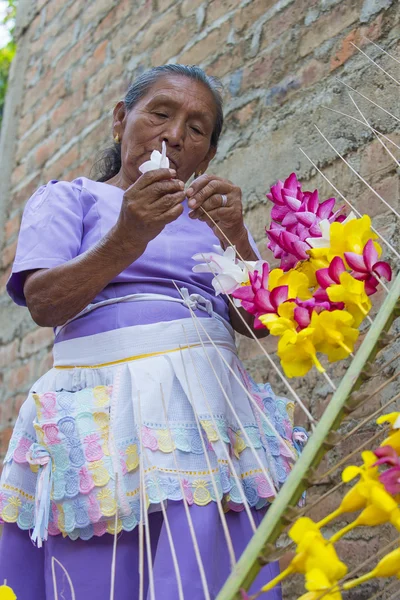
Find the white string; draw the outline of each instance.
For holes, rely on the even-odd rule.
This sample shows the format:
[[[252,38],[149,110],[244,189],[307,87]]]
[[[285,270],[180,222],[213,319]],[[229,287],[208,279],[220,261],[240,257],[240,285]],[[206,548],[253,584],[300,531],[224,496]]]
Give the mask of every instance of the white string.
[[[55,571],[55,563],[57,563],[64,573],[67,579],[67,581],[70,587],[71,596],[71,600],[76,600],[75,592],[73,586],[72,581],[67,570],[58,559],[52,556],[51,561],[51,566],[53,586],[55,596],[55,600],[58,600],[58,592],[56,576]]]
[[[117,501],[118,497],[118,472],[115,475],[115,495],[114,499],[116,503],[116,507],[114,523],[114,533],[113,546],[111,568],[111,577],[110,596],[110,600],[114,600],[115,594],[115,584],[116,562],[117,539],[118,535],[117,533],[118,525],[118,505]]]
[[[374,133],[375,136],[379,142],[385,149],[398,166],[400,167],[400,163],[389,149],[381,139],[378,134]],[[366,125],[371,129],[373,129],[369,123],[368,122],[366,118],[350,93],[348,93],[349,96],[354,105],[363,119]]]
[[[189,400],[192,407],[198,432],[201,442],[205,459],[210,473],[211,480],[213,487],[218,511],[221,519],[221,523],[223,528],[229,554],[231,567],[233,569],[236,563],[236,559],[232,541],[226,519],[221,500],[219,497],[219,491],[215,479],[207,450],[202,433],[202,431],[195,406],[194,398],[189,381],[183,356],[182,348],[180,348],[180,355],[189,395]]]
[[[400,64],[400,60],[396,58],[391,54],[384,49],[373,41],[368,38],[364,36],[363,36],[367,41],[375,46],[384,53],[395,61]]]
[[[139,493],[140,514],[139,525],[138,523],[139,531],[139,600],[144,600],[144,525],[142,516],[142,512],[141,505],[142,507],[141,497],[141,493]],[[141,475],[140,477],[140,486],[141,484]]]
[[[242,388],[251,401],[253,399],[250,394],[223,356],[201,323],[201,318],[200,320],[190,308],[192,319],[198,333],[205,355],[218,382],[220,381],[216,375],[214,367],[205,348],[205,346],[197,328],[196,321],[198,321],[201,327],[221,359]],[[276,489],[268,473],[254,449],[252,443],[239,418],[222,384],[220,384],[221,390],[233,414],[236,419],[249,448],[253,453],[255,459],[268,482],[276,494]]]
[[[179,483],[184,507],[190,533],[193,545],[193,547],[200,574],[205,600],[211,600],[209,592],[204,567],[201,556],[195,531],[184,489],[182,479],[182,472],[180,469],[177,459],[174,445],[172,445],[172,452],[175,468],[179,476]],[[163,404],[164,418],[168,431],[170,438],[172,435],[169,425],[163,390],[161,383],[160,384],[160,389],[162,404]]]
[[[340,115],[346,117],[364,125],[365,123],[361,120],[354,116],[332,108],[324,105],[320,106],[324,109]],[[368,123],[368,127],[375,133],[381,136],[387,140],[390,143],[400,150],[400,146],[397,144],[387,136],[380,131],[376,129],[369,124]]]
[[[374,60],[362,50],[355,44],[352,42],[349,43],[354,47],[361,53],[372,63],[386,75],[391,79],[398,85],[400,85],[400,82],[398,81],[381,66]]]
[[[400,123],[400,119],[394,115],[389,111],[378,104],[357,90],[345,82],[341,80],[337,77],[335,77],[336,80],[343,85],[350,89],[354,92],[358,94],[365,99],[386,113]]]
[[[400,219],[400,214],[377,192],[374,189],[350,164],[334,146],[322,132],[315,123],[314,126],[318,132],[328,144],[332,148],[336,154],[350,169],[378,198]]]
[[[154,484],[155,483],[160,500],[161,511],[163,515],[164,524],[166,529],[167,536],[171,552],[178,588],[179,600],[184,600],[183,589],[181,577],[177,558],[175,546],[172,535],[168,518],[167,511],[165,508],[164,501],[162,498],[162,494],[158,479],[153,473],[150,473]],[[143,448],[143,455],[146,460],[149,469],[151,469],[151,464],[148,458],[147,449]]]
[[[144,530],[146,542],[146,552],[148,564],[150,600],[155,600],[154,578],[153,573],[151,544],[147,504],[145,484],[144,467],[142,458],[140,461],[140,488],[141,502],[144,520]],[[140,453],[141,459],[143,455],[142,427],[141,416],[141,408],[140,391],[138,391],[138,403],[139,431]]]
[[[335,191],[358,216],[362,218],[362,215],[353,204],[349,201],[347,199],[319,168],[316,164],[307,154],[300,146],[299,149],[309,161],[316,170],[329,184]],[[374,231],[385,245],[400,259],[400,254],[374,227],[371,227],[372,231]]]
[[[228,464],[242,499],[243,505],[250,522],[254,534],[257,528],[250,508],[245,495],[242,484],[237,474],[231,458],[226,444],[222,441],[222,447]],[[218,431],[218,427],[210,405],[206,396],[196,365],[192,356],[192,347],[189,343],[185,328],[183,328],[186,339],[186,345],[188,349],[194,371],[196,375],[200,389],[201,389],[203,398],[206,404],[212,422],[216,432]]]

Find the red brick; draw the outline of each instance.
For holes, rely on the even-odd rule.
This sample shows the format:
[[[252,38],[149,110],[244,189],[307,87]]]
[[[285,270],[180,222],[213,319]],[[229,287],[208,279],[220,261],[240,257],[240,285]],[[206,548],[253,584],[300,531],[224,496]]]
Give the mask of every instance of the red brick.
[[[53,366],[53,356],[52,352],[48,352],[45,356],[40,362],[38,368],[38,372],[39,376],[43,375],[45,373],[50,370]]]
[[[20,225],[21,219],[21,215],[22,214],[18,213],[11,218],[6,221],[5,226],[5,237],[6,241],[13,237],[18,233]]]
[[[194,14],[200,5],[203,4],[204,0],[183,0],[183,1],[180,6],[180,15],[184,18],[185,18]]]
[[[58,140],[56,136],[51,137],[53,138],[44,139],[46,140],[36,148],[34,157],[35,163],[37,167],[42,167],[47,161],[58,149]]]
[[[79,157],[79,143],[76,143],[54,163],[44,170],[44,180],[56,179],[58,180],[63,179],[65,174],[69,167],[73,165],[78,161]]]
[[[41,116],[45,115],[54,107],[57,102],[65,96],[66,90],[65,80],[63,77],[57,82],[56,82],[49,92],[36,106],[34,110],[35,120],[38,120]]]
[[[81,147],[81,154],[82,158],[86,158],[89,152],[94,159],[96,151],[97,153],[101,148],[108,140],[111,142],[111,119],[108,117],[102,119],[100,123],[88,134],[82,142]]]
[[[26,335],[23,339],[21,344],[20,353],[20,357],[25,358],[36,353],[40,350],[44,348],[48,348],[52,345],[54,341],[54,337],[53,330],[49,328],[40,327]]]
[[[355,44],[360,48],[368,44],[365,38],[369,38],[373,41],[381,36],[383,15],[381,14],[367,27],[363,27],[351,30],[339,43],[339,48],[335,52],[331,59],[330,66],[332,71],[342,65],[353,55],[359,51],[351,44]]]
[[[158,46],[151,56],[151,61],[152,65],[158,65],[166,63],[169,59],[179,53],[191,39],[196,29],[196,22],[194,18],[192,19],[185,20],[184,24],[178,29],[173,29],[168,37],[162,42]]]
[[[319,46],[328,39],[333,38],[358,19],[359,15],[359,7],[351,3],[341,3],[334,9],[330,12],[325,14],[309,27],[308,29],[304,28],[304,34],[300,41],[299,54],[302,58]]]
[[[45,58],[47,64],[52,64],[54,60],[57,63],[57,59],[70,44],[74,36],[75,28],[76,27],[75,23],[71,23],[71,25],[58,34],[53,41],[50,47],[46,53]]]
[[[126,48],[126,40],[130,39],[130,56],[134,55],[137,49],[137,45],[136,41],[138,32],[144,29],[148,30],[149,26],[148,24],[153,14],[151,1],[147,0],[138,10],[130,11],[124,19],[122,25],[118,30],[117,34],[113,35],[111,43],[114,54],[117,55],[122,50],[123,52]],[[152,43],[150,38],[150,44]]]
[[[218,28],[211,31],[206,37],[199,41],[179,56],[179,62],[186,64],[195,64],[202,63],[207,57],[211,57],[217,53],[220,48],[224,46],[230,29],[230,22],[225,22]]]
[[[0,403],[0,428],[10,425],[12,423],[14,414],[14,398],[10,397]]]
[[[34,115],[33,111],[30,110],[30,111],[26,113],[22,113],[19,121],[18,132],[18,136],[21,137],[25,134],[28,129],[30,129],[33,124],[34,120]]]
[[[32,382],[32,375],[33,365],[30,363],[28,363],[14,368],[8,378],[7,386],[10,391],[14,392],[26,390],[28,389]]]
[[[84,99],[85,95],[85,91],[83,87],[80,87],[70,95],[65,97],[61,104],[55,108],[50,117],[51,129],[54,130],[63,125],[72,115],[76,110],[81,109]]]
[[[105,40],[98,45],[93,53],[84,64],[79,66],[72,72],[71,83],[72,89],[76,90],[79,87],[86,82],[88,78],[103,66],[106,56],[107,47],[109,43],[108,40]]]
[[[25,132],[24,137],[18,141],[17,151],[16,156],[16,161],[20,162],[24,159],[31,149],[35,146],[46,137],[48,125],[48,121],[44,121],[37,126]]]
[[[329,72],[329,66],[325,62],[314,59],[310,59],[301,69],[298,74],[298,77],[301,82],[301,86],[305,88],[310,86],[317,82],[322,80]]]
[[[274,4],[276,0],[251,0],[253,1],[247,4],[237,11],[234,18],[233,22],[234,26],[237,31],[242,33],[250,27],[256,20],[267,12]]]
[[[10,344],[4,345],[0,347],[0,368],[3,368],[12,364],[16,360],[18,351],[18,340],[16,339],[11,342]]]
[[[142,8],[138,10],[132,11],[132,5],[131,0],[120,0],[119,4],[103,19],[101,21],[97,27],[93,35],[93,41],[96,43],[106,37],[110,38],[110,33],[114,31],[117,26],[118,28],[113,35],[116,37],[120,35],[121,27],[125,24],[125,20],[134,12],[140,21],[140,11],[144,9]],[[147,2],[146,10],[151,10],[151,5]]]
[[[113,85],[114,78],[119,76],[123,71],[123,66],[122,61],[117,59],[111,64],[105,66],[91,77],[88,81],[87,86],[87,97],[90,103],[98,96],[100,96],[108,85]]]
[[[207,10],[206,24],[211,25],[219,18],[227,13],[231,11],[240,5],[240,0],[218,0],[220,1],[210,3]],[[267,2],[264,0],[264,6]]]
[[[178,9],[176,7],[152,22],[144,30],[143,36],[138,43],[138,52],[142,52],[153,46],[155,46],[158,41],[163,39],[168,34],[170,30],[178,21]]]
[[[43,182],[41,179],[40,173],[37,176],[33,178],[17,191],[12,194],[10,200],[10,212],[19,209],[24,206],[30,197]]]
[[[85,6],[85,10],[83,12],[81,20],[84,25],[91,24],[99,21],[100,19],[105,17],[110,10],[115,10],[115,5],[118,2],[111,0],[97,0]]]
[[[23,163],[17,164],[17,165],[14,169],[11,175],[11,182],[12,186],[14,186],[24,179],[27,173],[27,165],[26,161]]]
[[[84,176],[89,178],[93,177],[93,167],[95,162],[94,158],[90,158],[83,162],[80,162],[78,167],[66,172],[64,179],[68,181],[71,181],[79,177],[83,177]]]
[[[3,249],[2,254],[2,263],[3,269],[7,267],[13,262],[15,255],[17,243],[17,240],[15,240],[12,242]]]
[[[233,46],[228,46],[225,48],[226,52],[218,56],[212,63],[207,66],[207,74],[221,78],[225,76],[226,74],[231,73],[243,66],[244,60],[244,56],[246,45],[246,40],[243,39]]]
[[[0,434],[0,455],[3,456],[6,454],[13,430],[13,427],[7,427],[1,431]]]

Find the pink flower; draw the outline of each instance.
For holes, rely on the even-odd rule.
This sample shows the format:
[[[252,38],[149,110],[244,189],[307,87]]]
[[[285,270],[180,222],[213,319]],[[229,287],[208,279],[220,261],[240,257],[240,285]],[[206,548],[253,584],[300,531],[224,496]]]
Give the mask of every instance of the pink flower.
[[[378,459],[378,461],[372,466],[385,465],[392,465],[389,469],[380,474],[379,479],[389,494],[394,495],[400,494],[400,459],[393,447],[388,445],[386,446],[377,448],[374,452]]]
[[[375,275],[388,281],[391,281],[392,275],[392,271],[390,265],[386,262],[382,261],[378,261],[378,252],[371,238],[365,245],[362,256],[353,252],[345,252],[344,256],[350,268],[353,269],[352,276],[356,279],[365,281],[365,288],[368,295],[375,293],[379,282]]]
[[[268,263],[263,263],[261,272],[255,271],[249,274],[250,285],[240,287],[232,293],[233,297],[241,301],[241,306],[249,313],[256,316],[254,324],[254,328],[265,328],[258,319],[258,315],[269,313],[276,313],[279,305],[288,300],[288,293],[289,289],[287,285],[275,287],[272,291],[268,291],[269,267]]]
[[[339,215],[343,207],[334,213],[333,208],[335,204],[335,198],[330,198],[320,204],[317,189],[313,192],[303,192],[295,174],[293,172],[284,182],[279,181],[271,188],[271,192],[267,196],[274,204],[271,213],[272,222],[270,229],[265,231],[269,239],[268,247],[274,254],[275,258],[281,259],[281,266],[285,271],[290,269],[300,260],[308,259],[307,251],[311,246],[306,242],[307,238],[321,237],[320,221],[326,220],[330,222],[343,220],[344,216]]]
[[[316,273],[316,278],[319,285],[324,289],[336,284],[340,284],[340,275],[347,270],[342,259],[337,256],[331,262],[328,268],[319,269]]]

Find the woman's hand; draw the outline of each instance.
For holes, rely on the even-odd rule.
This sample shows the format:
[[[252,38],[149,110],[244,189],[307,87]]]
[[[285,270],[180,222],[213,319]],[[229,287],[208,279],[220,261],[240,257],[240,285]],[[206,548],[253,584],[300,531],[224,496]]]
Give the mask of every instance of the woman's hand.
[[[177,219],[183,212],[182,203],[185,197],[184,183],[176,178],[176,171],[169,169],[157,169],[144,174],[131,186],[125,191],[120,213],[114,233],[129,252],[129,248],[136,249],[138,244],[145,245],[157,236],[167,224]]]
[[[194,219],[198,219],[207,223],[221,242],[225,248],[228,244],[227,238],[232,245],[235,245],[245,237],[247,238],[247,233],[243,219],[242,194],[241,189],[228,180],[212,175],[205,174],[195,179],[186,193],[188,200],[188,204],[191,209],[190,217]]]

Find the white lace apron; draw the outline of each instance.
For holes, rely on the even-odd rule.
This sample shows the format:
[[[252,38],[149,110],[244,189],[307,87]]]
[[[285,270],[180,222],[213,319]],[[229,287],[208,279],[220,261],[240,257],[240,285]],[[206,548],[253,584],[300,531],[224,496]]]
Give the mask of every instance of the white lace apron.
[[[190,504],[204,505],[220,499],[227,509],[242,510],[245,502],[256,509],[268,506],[285,480],[297,455],[297,444],[292,441],[293,403],[274,394],[268,384],[258,385],[253,382],[238,359],[231,326],[212,311],[211,303],[184,290],[184,300],[152,294],[138,294],[89,306],[78,317],[111,302],[164,300],[181,302],[192,309],[206,310],[211,318],[187,319],[124,328],[57,343],[54,348],[54,367],[34,384],[20,411],[5,459],[0,486],[0,517],[4,522],[16,522],[21,529],[32,530],[32,539],[40,545],[47,536],[61,533],[75,540],[113,532],[116,512],[118,530],[132,530],[139,523],[143,504],[149,510],[157,510],[163,501],[184,499]]]

